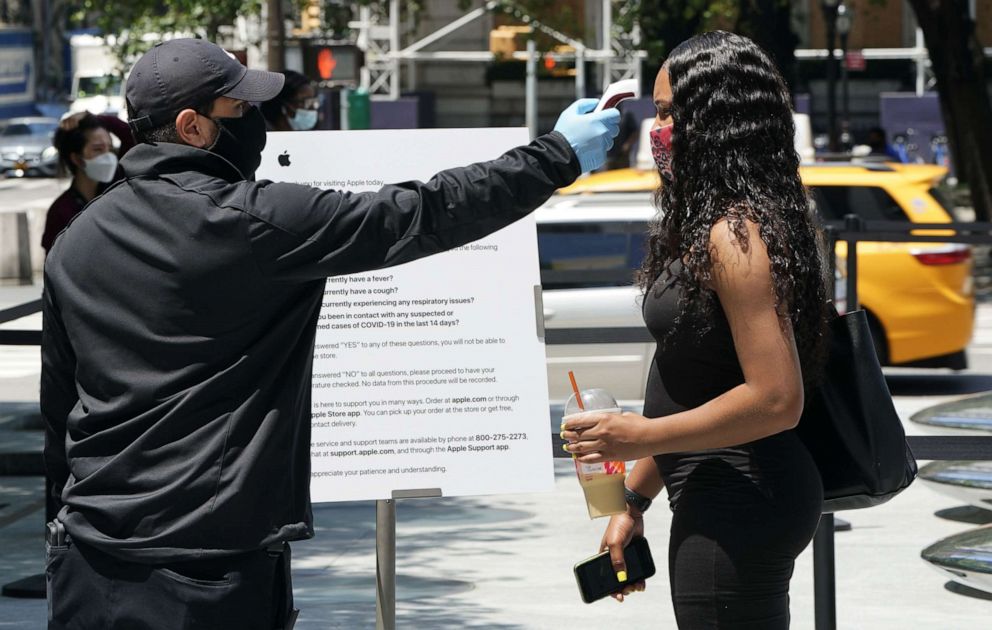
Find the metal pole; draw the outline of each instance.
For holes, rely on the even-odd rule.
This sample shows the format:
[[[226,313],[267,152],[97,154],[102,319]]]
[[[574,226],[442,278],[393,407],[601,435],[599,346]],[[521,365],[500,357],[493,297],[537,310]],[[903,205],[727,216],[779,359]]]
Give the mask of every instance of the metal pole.
[[[926,74],[926,60],[927,56],[922,28],[916,27],[916,59],[915,63],[916,69],[916,96],[923,96],[925,92]]]
[[[359,21],[360,27],[357,42],[358,47],[367,55],[371,47],[372,14],[370,6],[362,6],[359,11],[360,15]],[[370,92],[371,84],[371,72],[368,65],[363,65],[361,69],[360,86]]]
[[[635,66],[634,77],[638,85],[643,89],[644,84],[643,75],[643,59],[639,57],[635,57],[634,59]],[[649,89],[648,93],[650,94],[651,90]]]
[[[376,630],[395,630],[395,604],[396,600],[395,587],[396,568],[395,563],[396,547],[395,543],[396,523],[395,500],[376,500]]]
[[[400,81],[401,67],[400,60],[398,55],[400,51],[400,22],[401,16],[399,0],[390,0],[389,10],[390,12],[390,65],[391,69],[390,86],[390,97],[393,101],[399,99],[401,91]]]
[[[537,58],[536,43],[534,39],[529,39],[527,43],[526,82],[526,104],[525,111],[526,123],[532,140],[536,138],[538,129],[537,86]]]
[[[340,110],[340,119],[339,130],[349,130],[350,128],[349,111],[350,109],[348,96],[351,90],[348,88],[342,88],[340,91],[339,101],[340,105],[339,112]]]
[[[832,226],[826,226],[824,232],[827,250],[826,250],[829,275],[827,281],[830,300],[833,300],[836,294],[836,270],[837,266],[836,249],[836,229]]]
[[[607,55],[602,58],[602,74],[601,78],[602,90],[604,93],[612,81],[612,60],[613,56],[612,41],[612,0],[602,0],[602,17],[601,50]]]
[[[51,25],[52,27],[51,13],[51,9],[49,0],[44,0],[42,4],[42,18],[43,30],[41,34],[42,40],[42,53],[43,61],[40,68],[42,73],[41,78],[43,90],[40,96],[46,101],[54,100],[51,87],[50,62],[51,56],[50,49]]]
[[[854,237],[847,239],[847,294],[846,298],[849,312],[853,312],[859,308],[857,288],[858,260],[857,248],[858,242]],[[864,230],[861,216],[850,214],[845,216],[845,231],[858,233]]]
[[[849,94],[849,80],[847,64],[847,46],[848,38],[847,34],[841,34],[840,38],[842,55],[841,60],[842,105],[842,121],[841,123],[843,134],[850,143],[851,141],[850,137]],[[845,146],[845,151],[849,148]]]
[[[585,54],[585,48],[581,48],[576,50],[575,66],[576,70],[576,98],[580,99],[585,97],[586,91]]]
[[[836,630],[835,558],[834,553],[834,517],[832,513],[821,515],[820,522],[813,540],[814,570],[815,624],[815,630]]]
[[[813,540],[814,586],[814,606],[815,630],[836,630],[836,579],[834,539],[836,525],[833,513],[822,515]],[[836,266],[836,230],[828,225],[825,231],[828,254],[830,296],[833,298]],[[853,250],[852,243],[848,241],[849,254],[848,263]],[[848,280],[848,292],[850,292],[850,274]],[[852,310],[849,300],[847,311]],[[853,270],[848,265],[848,274]]]
[[[829,149],[833,154],[838,151],[836,104],[836,71],[834,46],[836,30],[836,7],[825,8],[827,38],[827,102]]]
[[[416,59],[408,59],[406,68],[407,84],[406,88],[408,92],[413,92],[417,90],[416,73]]]

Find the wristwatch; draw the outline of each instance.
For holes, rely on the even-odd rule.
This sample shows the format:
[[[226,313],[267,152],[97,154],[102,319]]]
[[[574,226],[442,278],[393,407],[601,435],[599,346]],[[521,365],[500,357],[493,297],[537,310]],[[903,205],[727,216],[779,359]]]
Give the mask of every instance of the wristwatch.
[[[652,503],[652,499],[648,498],[625,486],[624,489],[625,500],[627,504],[634,508],[641,513],[645,513]]]

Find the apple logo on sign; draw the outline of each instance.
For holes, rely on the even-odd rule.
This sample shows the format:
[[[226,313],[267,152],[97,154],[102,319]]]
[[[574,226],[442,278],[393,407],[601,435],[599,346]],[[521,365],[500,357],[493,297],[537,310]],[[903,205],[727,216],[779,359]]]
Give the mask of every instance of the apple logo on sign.
[[[290,155],[289,157],[288,151],[284,151],[282,154],[278,155],[278,162],[280,166],[287,167],[291,165],[290,159]]]

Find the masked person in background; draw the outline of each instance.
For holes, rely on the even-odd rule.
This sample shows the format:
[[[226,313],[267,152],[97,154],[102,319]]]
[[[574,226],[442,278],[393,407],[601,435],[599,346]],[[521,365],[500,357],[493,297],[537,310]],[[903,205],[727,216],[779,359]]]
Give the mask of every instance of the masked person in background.
[[[625,577],[623,547],[644,530],[642,514],[665,486],[673,513],[669,544],[671,595],[679,630],[785,630],[790,624],[789,587],[795,559],[811,540],[820,518],[823,492],[818,469],[794,429],[804,406],[804,388],[815,382],[822,366],[829,307],[826,288],[823,240],[799,175],[790,94],[770,57],[748,38],[719,31],[699,35],[673,48],[658,75],[653,93],[658,115],[650,139],[662,185],[657,198],[664,213],[652,224],[639,281],[644,291],[643,316],[657,344],[645,391],[644,415],[593,413],[567,420],[562,431],[578,461],[638,460],[626,481],[628,512],[612,517],[600,545],[609,551],[619,579]],[[645,585],[630,584],[625,594]]]
[[[47,254],[58,235],[75,215],[81,212],[86,205],[118,177],[118,159],[134,146],[133,137],[127,124],[115,116],[105,115],[96,116],[87,112],[80,112],[64,118],[55,134],[53,143],[59,154],[60,172],[72,174],[70,186],[53,203],[46,214],[46,222],[41,244]],[[119,141],[119,156],[114,150],[110,136],[111,132]]]
[[[48,528],[49,629],[158,628],[266,630],[292,627],[294,617],[288,542],[315,535],[309,496],[312,357],[326,277],[390,267],[467,244],[507,226],[542,205],[554,191],[604,163],[620,124],[616,110],[592,113],[596,100],[578,101],[561,115],[554,131],[488,162],[443,171],[427,182],[410,181],[359,194],[253,179],[266,141],[265,120],[251,102],[265,102],[281,92],[283,75],[248,69],[205,40],[177,39],[157,45],[136,62],[125,85],[130,121],[139,144],[122,162],[125,177],[102,195],[62,233],[46,260],[43,300],[42,411],[47,430],[46,465],[63,507]]]
[[[318,123],[319,115],[318,108],[319,104],[313,84],[308,78],[298,72],[287,70],[280,73],[286,78],[283,87],[276,97],[260,104],[260,110],[265,119],[267,129],[271,131],[304,131],[314,129]]]

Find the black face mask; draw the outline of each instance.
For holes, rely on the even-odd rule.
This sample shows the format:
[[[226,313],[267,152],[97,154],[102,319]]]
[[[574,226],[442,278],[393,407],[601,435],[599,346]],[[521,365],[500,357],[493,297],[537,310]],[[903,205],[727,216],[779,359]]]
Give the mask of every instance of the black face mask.
[[[214,142],[206,149],[224,158],[233,164],[247,180],[254,180],[255,173],[261,162],[261,155],[266,143],[266,127],[264,118],[257,107],[252,106],[241,117],[212,119],[217,124],[219,132]]]

